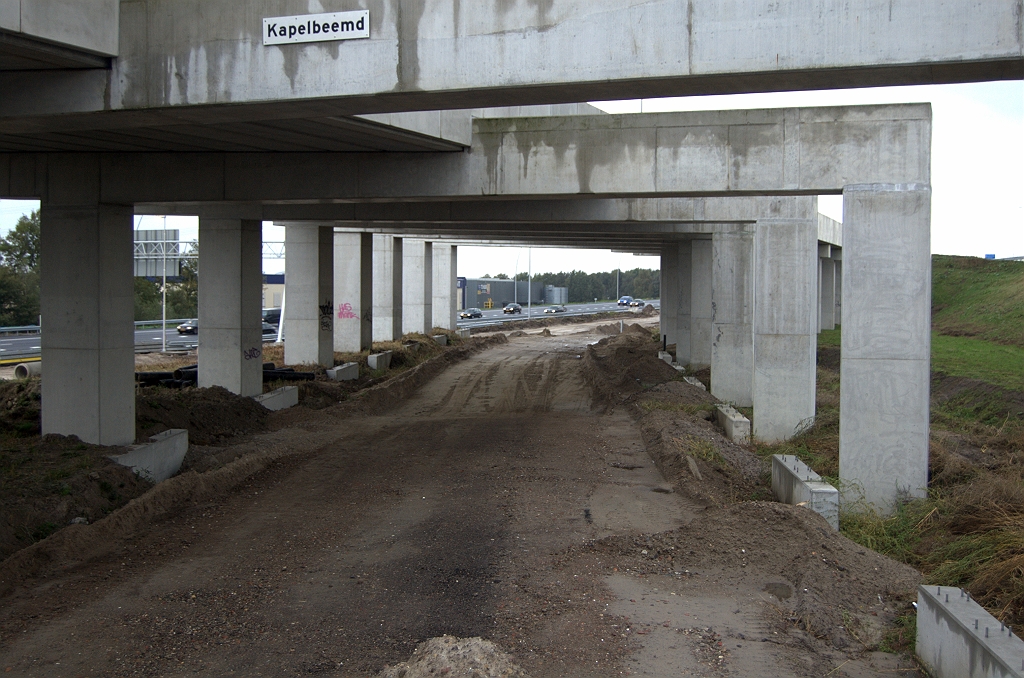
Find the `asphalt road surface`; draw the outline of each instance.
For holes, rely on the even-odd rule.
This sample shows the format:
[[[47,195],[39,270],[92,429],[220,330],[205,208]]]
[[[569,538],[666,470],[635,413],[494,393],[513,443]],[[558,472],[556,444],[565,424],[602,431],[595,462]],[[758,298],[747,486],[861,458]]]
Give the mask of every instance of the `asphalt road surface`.
[[[0,336],[0,360],[39,356],[41,342],[39,334],[24,335]],[[533,306],[531,317],[542,317],[578,315],[612,311],[627,313],[629,309],[625,307],[620,307],[614,302],[601,303],[579,304],[567,305],[566,313],[546,314],[542,311],[549,305]],[[528,317],[528,310],[524,305],[523,314],[504,314],[502,309],[484,310],[482,319],[459,320],[458,327],[481,327]],[[135,331],[135,345],[137,350],[149,349],[156,350],[161,349],[161,329],[146,329]],[[171,326],[167,331],[167,349],[172,350],[191,349],[197,347],[198,335],[181,335]],[[647,302],[658,309],[659,305],[658,300]]]

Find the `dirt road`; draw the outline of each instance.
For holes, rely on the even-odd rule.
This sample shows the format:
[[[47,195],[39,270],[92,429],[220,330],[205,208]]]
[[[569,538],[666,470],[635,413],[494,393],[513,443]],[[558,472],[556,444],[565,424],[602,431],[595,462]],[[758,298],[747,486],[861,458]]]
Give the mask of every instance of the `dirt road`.
[[[129,540],[109,556],[28,582],[0,602],[0,671],[19,676],[370,675],[407,658],[418,643],[441,634],[490,638],[532,676],[823,676],[903,676],[892,656],[843,651],[787,622],[786,585],[773,564],[750,557],[691,570],[684,555],[705,547],[685,540],[707,511],[668,485],[648,456],[638,428],[623,408],[593,410],[581,368],[587,345],[601,338],[575,326],[549,337],[519,337],[454,365],[395,409],[369,417],[295,411],[290,428],[256,438],[265,449],[285,440],[309,442],[307,451],[288,456],[218,501],[195,506]],[[656,571],[642,565],[649,552],[633,543],[655,533],[674,535]]]

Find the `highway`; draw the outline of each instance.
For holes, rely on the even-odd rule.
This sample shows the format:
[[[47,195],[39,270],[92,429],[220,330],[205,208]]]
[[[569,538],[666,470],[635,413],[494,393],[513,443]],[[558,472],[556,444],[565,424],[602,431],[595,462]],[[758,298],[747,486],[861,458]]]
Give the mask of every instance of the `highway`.
[[[38,357],[40,350],[40,334],[20,334],[22,335],[0,336],[0,362],[8,361],[13,359]],[[611,311],[625,313],[631,312],[624,307],[619,307],[615,302],[566,305],[566,313],[548,314],[543,312],[547,305],[534,306],[532,310],[532,318],[557,317],[588,314]],[[463,328],[484,327],[515,320],[528,319],[528,308],[524,305],[522,314],[504,314],[502,309],[483,310],[483,319],[458,320],[458,327]],[[161,329],[145,329],[135,331],[135,341],[136,351],[141,352],[148,350],[159,351],[161,347]],[[171,326],[167,331],[167,349],[174,351],[193,349],[197,346],[198,335],[181,335]],[[647,302],[658,309],[659,305],[658,300]],[[271,340],[275,338],[268,335],[265,340]]]

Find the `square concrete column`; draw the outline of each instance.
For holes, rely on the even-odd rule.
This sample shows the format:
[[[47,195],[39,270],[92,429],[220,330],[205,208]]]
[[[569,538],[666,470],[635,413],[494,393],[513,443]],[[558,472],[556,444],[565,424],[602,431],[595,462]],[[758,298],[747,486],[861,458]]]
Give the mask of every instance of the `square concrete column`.
[[[334,350],[340,352],[357,352],[370,349],[372,345],[373,257],[373,235],[369,233],[334,233],[334,300],[336,312],[334,320]]]
[[[678,253],[677,262],[678,266],[676,304],[676,320],[675,324],[676,332],[676,361],[681,364],[689,364],[691,356],[691,315],[692,293],[692,242],[684,241],[677,244]]]
[[[127,445],[135,440],[134,331],[134,295],[132,261],[132,207],[119,205],[56,205],[44,203],[41,210],[41,354],[46,373],[42,380],[42,434],[76,435],[87,443],[106,445]]]
[[[833,247],[833,258],[835,269],[835,294],[834,317],[834,322],[836,326],[840,326],[842,322],[842,264],[841,249]]]
[[[679,251],[677,243],[670,243],[662,246],[660,257],[660,325],[663,345],[675,345],[677,341],[677,334],[679,282]]]
[[[286,274],[285,279],[285,364],[315,364],[333,368],[334,268],[334,227],[302,224],[287,224],[285,235]]]
[[[375,235],[373,260],[374,278],[373,341],[391,341],[400,339],[402,335],[403,298],[402,293],[403,259],[403,239],[388,235]]]
[[[831,330],[835,329],[834,315],[835,311],[835,264],[831,257],[831,249],[829,245],[819,246],[819,251],[824,247],[827,251],[826,256],[819,256],[820,274],[820,330]]]
[[[433,254],[432,311],[432,326],[448,329],[456,329],[457,323],[457,247],[441,243],[435,243],[432,248]]]
[[[691,317],[690,365],[696,370],[710,366],[711,362],[712,328],[712,255],[713,245],[711,240],[693,240],[691,247]]]
[[[755,238],[755,274],[753,418],[753,436],[763,441],[772,442],[787,440],[813,423],[816,397],[816,338],[815,319],[817,311],[817,228],[815,220],[769,220],[758,220]]]
[[[842,325],[840,429],[840,471],[845,501],[862,497],[881,511],[892,511],[895,501],[904,497],[924,497],[927,488],[930,372],[931,268],[930,241],[931,187],[921,184],[847,186],[844,190],[843,278],[842,285],[845,321]]]
[[[220,386],[245,397],[262,393],[262,329],[261,310],[262,288],[262,222],[257,220],[206,218],[200,216],[199,241],[202,260],[199,284],[199,340],[198,375],[200,387]]]
[[[742,407],[752,406],[753,370],[753,251],[754,232],[746,230],[738,230],[733,232],[715,233],[713,238],[712,309],[711,392],[715,397]]]
[[[432,304],[433,300],[433,262],[432,243],[423,241],[406,239],[404,247],[404,272],[403,279],[404,293],[403,330],[406,334],[412,332],[430,334],[433,322]]]

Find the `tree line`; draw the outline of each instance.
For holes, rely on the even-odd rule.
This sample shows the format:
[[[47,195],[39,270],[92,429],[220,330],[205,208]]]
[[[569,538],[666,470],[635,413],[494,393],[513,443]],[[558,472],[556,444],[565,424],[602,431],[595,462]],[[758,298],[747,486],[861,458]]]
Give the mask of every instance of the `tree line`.
[[[619,272],[618,293],[616,287],[616,272],[587,273],[577,270],[566,272],[533,274],[531,282],[535,285],[549,285],[568,288],[568,298],[570,303],[614,299],[624,295],[645,299],[660,299],[660,271],[656,270],[638,268]],[[529,278],[528,273],[519,273],[515,280],[525,281]],[[494,279],[512,279],[505,274],[497,274]],[[491,278],[492,276],[484,274],[483,278]]]
[[[40,306],[39,268],[40,258],[40,223],[38,210],[19,218],[14,228],[4,237],[0,237],[0,326],[17,326],[34,325],[39,322]],[[198,302],[198,258],[183,259],[179,280],[167,284],[167,318],[191,318],[197,316]],[[134,280],[134,308],[135,320],[154,320],[161,318],[161,284],[137,276]],[[198,243],[191,243],[194,252]]]

